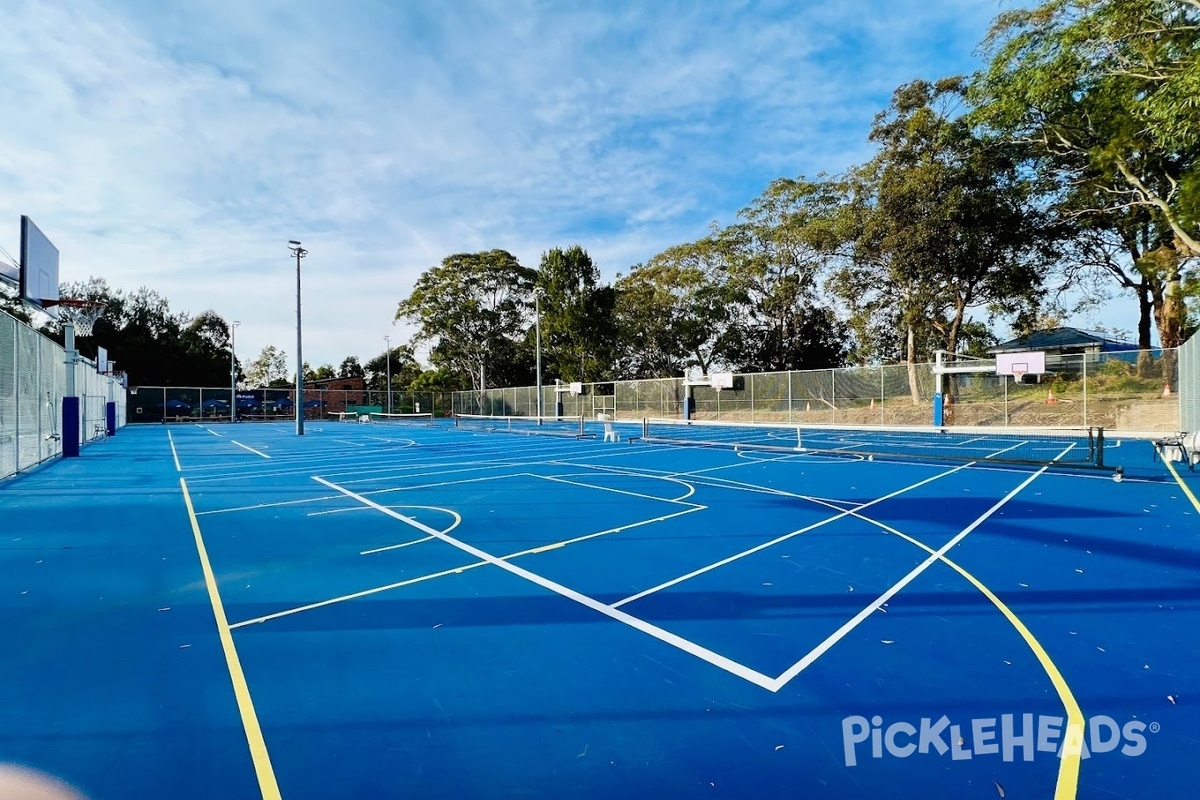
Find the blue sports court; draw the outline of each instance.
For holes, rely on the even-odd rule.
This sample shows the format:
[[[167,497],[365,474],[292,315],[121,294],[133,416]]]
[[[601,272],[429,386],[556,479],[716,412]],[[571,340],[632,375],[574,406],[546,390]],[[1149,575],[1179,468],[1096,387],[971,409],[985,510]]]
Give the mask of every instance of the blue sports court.
[[[924,434],[612,423],[613,443],[593,421],[541,429],[466,420],[451,424],[316,422],[299,438],[289,424],[134,425],[83,449],[82,457],[49,465],[0,484],[0,572],[7,651],[0,663],[0,731],[11,758],[66,779],[94,798],[530,797],[534,798],[1191,797],[1200,779],[1195,758],[1200,612],[1197,480],[1187,467],[1161,463],[1148,441],[1104,441],[1101,469],[1095,440]],[[1005,448],[1033,448],[1044,465],[999,463],[988,457]]]

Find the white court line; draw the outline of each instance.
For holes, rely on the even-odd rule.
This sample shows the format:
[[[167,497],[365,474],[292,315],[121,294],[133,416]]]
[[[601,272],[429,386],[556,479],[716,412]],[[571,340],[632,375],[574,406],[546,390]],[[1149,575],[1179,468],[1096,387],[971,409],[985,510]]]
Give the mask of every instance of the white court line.
[[[931,482],[971,466],[971,462],[937,474],[883,496],[861,504],[802,528],[791,532],[678,577],[630,596],[611,604],[612,609],[619,607],[708,572],[840,519],[853,513],[893,498]]]
[[[774,679],[679,636],[566,587],[436,530],[419,522],[317,476],[312,476],[314,480],[324,485],[445,542],[450,545],[527,581],[649,635],[741,678],[764,688],[771,689]]]
[[[168,437],[174,461],[177,472],[182,472],[182,470],[176,448],[171,431],[168,430]]]
[[[689,497],[694,493],[695,489],[684,482],[678,481],[690,490],[680,498],[665,498],[614,488],[594,485],[565,479],[560,477],[539,475],[528,473],[529,477],[539,478],[550,481],[586,488],[610,492],[653,501],[677,503],[685,503],[685,498]]]
[[[985,458],[992,458],[1009,451],[1030,443],[1027,439],[1026,441],[1021,441],[1011,446],[989,454]]]
[[[334,604],[360,598],[425,581],[447,576],[483,566],[489,565],[490,561],[478,561],[472,563],[394,583],[277,612],[231,625],[232,628],[256,624]],[[502,557],[503,561],[549,551],[582,541],[621,532],[626,530],[707,509],[707,506],[696,506],[651,519],[644,520],[554,543],[511,553]],[[373,506],[362,506],[362,510],[373,510]]]
[[[405,448],[418,446],[416,442],[410,439],[400,438],[396,439],[392,439],[375,436],[369,436],[368,438],[391,444],[401,444]]]
[[[357,506],[353,507],[332,509],[314,512],[309,512],[305,515],[309,517],[357,512],[364,510],[362,507]]]
[[[425,581],[448,576],[468,570],[488,565],[485,560],[472,563],[374,588],[353,593],[258,617],[241,621],[230,625],[231,630],[253,625],[351,600],[373,595]]]
[[[222,434],[216,432],[211,429],[207,428],[205,428],[206,431],[211,434],[218,437],[222,437]]]
[[[601,474],[612,474],[654,480],[661,480],[679,484],[689,491],[677,498],[660,498],[653,496],[647,496],[651,499],[662,500],[670,502],[681,502],[695,493],[695,488],[692,484],[666,474],[639,474],[635,472],[623,472],[621,468],[615,468],[599,467]],[[588,472],[580,473],[572,473],[554,476],[560,479],[568,477],[597,477],[597,469],[592,469]],[[601,488],[588,484],[588,488]]]
[[[777,691],[809,666],[874,612],[932,565],[941,560],[944,555],[995,513],[1027,486],[1046,471],[1048,467],[1042,467],[1006,495],[959,533],[901,579],[792,666],[783,672],[773,683],[772,691]],[[856,515],[861,507],[850,512]]]
[[[432,540],[436,537],[430,536],[426,536],[421,538],[393,545],[362,551],[358,554],[364,556],[392,550],[405,548],[417,544]]]
[[[248,451],[260,456],[265,459],[271,459],[271,456],[261,452],[260,451],[250,447],[235,440],[231,440],[232,443]]]

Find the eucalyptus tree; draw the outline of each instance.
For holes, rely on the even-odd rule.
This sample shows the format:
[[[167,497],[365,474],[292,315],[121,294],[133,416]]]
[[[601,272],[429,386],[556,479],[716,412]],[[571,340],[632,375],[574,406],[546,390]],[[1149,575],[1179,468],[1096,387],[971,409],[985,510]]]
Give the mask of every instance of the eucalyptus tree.
[[[729,276],[728,298],[737,310],[733,330],[738,337],[726,337],[730,346],[724,355],[749,370],[808,369],[841,366],[847,353],[845,329],[820,293],[821,282],[842,245],[840,213],[844,203],[844,186],[839,182],[822,176],[817,179],[777,179],[739,215],[739,222],[719,233],[713,241],[726,259]]]
[[[714,366],[729,366],[727,353],[740,336],[735,330],[736,316],[723,247],[715,233],[696,242],[671,247],[632,269],[628,275],[617,278],[615,315],[621,348],[619,360],[623,375],[639,378],[659,377],[678,374],[689,365],[698,365],[706,370]]]
[[[532,292],[537,272],[522,266],[511,253],[497,249],[478,253],[463,253],[447,256],[440,264],[425,271],[418,279],[411,294],[399,303],[395,319],[412,322],[417,328],[410,344],[430,343],[430,361],[435,367],[444,366],[460,374],[475,389],[480,391],[489,385],[488,372],[495,371],[502,374],[523,351],[515,343],[525,334],[533,306]]]
[[[963,115],[964,80],[952,77],[935,83],[917,81],[898,88],[888,109],[877,116],[870,137],[879,147],[876,157],[847,176],[847,196],[841,229],[849,244],[847,257],[830,284],[850,307],[851,325],[866,340],[860,344],[883,360],[898,354],[910,365],[931,358],[933,349],[959,352],[972,313],[1027,317],[1036,311],[1046,259],[1051,258],[1052,227],[1032,202],[1034,191],[1022,168],[1024,155],[1020,146],[982,134]],[[887,352],[898,343],[903,353]],[[895,320],[881,329],[880,319]],[[917,400],[915,374],[910,382]],[[886,329],[894,324],[898,339]]]
[[[542,255],[536,279],[537,288],[543,292],[540,302],[543,358],[547,373],[568,381],[586,381],[611,377],[616,346],[615,291],[600,281],[600,271],[583,247],[576,245],[566,249],[554,248]]]
[[[1118,246],[1117,259],[1100,267],[1137,295],[1144,330],[1153,314],[1164,347],[1181,342],[1184,322],[1183,283],[1189,262],[1200,254],[1200,102],[1200,3],[1195,0],[1048,0],[1033,8],[1010,11],[998,17],[984,46],[990,63],[975,79],[972,92],[977,118],[1036,149],[1043,173],[1056,177],[1059,185],[1056,207],[1063,215],[1105,232]]]

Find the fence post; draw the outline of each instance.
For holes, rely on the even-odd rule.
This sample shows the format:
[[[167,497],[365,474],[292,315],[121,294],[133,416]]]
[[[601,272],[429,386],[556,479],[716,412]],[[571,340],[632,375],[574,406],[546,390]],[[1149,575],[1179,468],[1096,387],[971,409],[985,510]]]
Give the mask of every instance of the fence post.
[[[883,406],[886,398],[886,387],[885,383],[886,377],[885,367],[881,364],[879,368],[880,372],[880,394],[879,415],[878,420],[880,423],[884,422],[886,418]]]
[[[792,370],[786,371],[788,387],[788,419],[789,425],[792,421],[793,400],[792,381]]]
[[[1088,398],[1088,381],[1087,366],[1088,354],[1085,352],[1080,355],[1083,361],[1082,366],[1082,390],[1083,396],[1082,400],[1083,420],[1083,426],[1087,428],[1088,422],[1087,404]]]
[[[836,369],[830,369],[831,377],[831,386],[832,400],[831,404],[832,412],[832,420],[835,424],[837,421],[837,404],[836,381]]]

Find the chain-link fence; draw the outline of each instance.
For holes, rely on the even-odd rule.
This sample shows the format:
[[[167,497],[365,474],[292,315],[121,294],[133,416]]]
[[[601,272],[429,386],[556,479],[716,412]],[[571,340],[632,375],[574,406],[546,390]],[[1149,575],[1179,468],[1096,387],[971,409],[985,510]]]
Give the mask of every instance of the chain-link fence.
[[[1173,349],[1046,356],[1047,374],[1017,379],[988,372],[944,375],[947,425],[1101,426],[1111,429],[1172,432],[1180,427],[1179,357]],[[886,425],[931,425],[933,418],[933,397],[937,387],[935,365],[924,363],[734,375],[734,388],[718,390],[708,386],[693,386],[694,418],[730,421]],[[566,385],[542,387],[542,413],[589,417],[604,411],[620,419],[682,416],[685,388],[681,377],[582,384],[580,394],[572,393]],[[538,412],[536,386],[455,392],[452,407],[455,414],[533,415]],[[1200,375],[1200,348],[1198,344],[1194,374]]]
[[[0,312],[0,478],[8,477],[62,453],[61,429],[62,401],[67,381],[66,353],[62,347],[6,313]],[[101,437],[106,433],[106,404],[111,401],[117,405],[117,425],[123,425],[125,417],[125,390],[115,378],[97,373],[92,362],[80,361],[74,365],[75,388],[80,400],[80,444]]]
[[[295,418],[295,388],[237,388],[235,398],[231,387],[183,387],[139,386],[130,388],[128,422],[147,422],[230,421],[234,415],[240,421],[269,421]],[[451,394],[439,392],[391,392],[390,399],[386,390],[305,388],[303,402],[305,419],[325,419],[338,417],[342,412],[432,413],[436,417],[449,416],[451,409]]]

